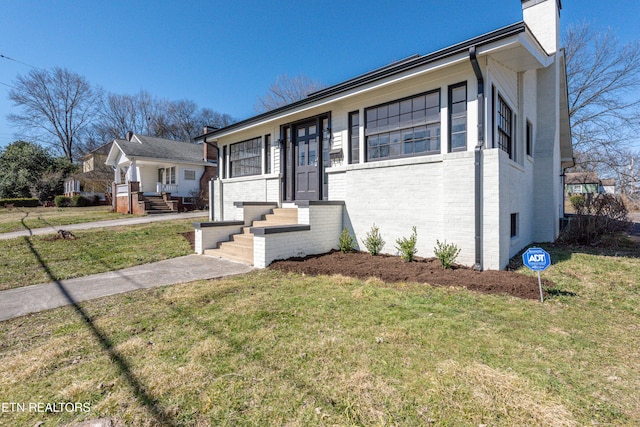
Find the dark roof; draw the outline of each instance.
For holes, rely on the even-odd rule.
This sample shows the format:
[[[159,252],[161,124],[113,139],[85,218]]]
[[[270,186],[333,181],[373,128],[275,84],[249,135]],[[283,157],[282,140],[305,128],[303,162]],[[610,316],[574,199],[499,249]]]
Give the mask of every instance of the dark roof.
[[[134,135],[131,141],[124,139],[117,139],[115,142],[127,157],[139,157],[196,163],[204,163],[204,149],[201,144],[197,144],[139,135]]]
[[[599,184],[600,181],[596,172],[573,172],[571,173],[566,173],[565,178],[565,184]]]
[[[615,186],[615,179],[611,178],[606,178],[608,179],[602,179],[601,181],[601,185],[604,186]]]
[[[482,46],[526,31],[526,25],[522,21],[462,42],[426,55],[414,55],[335,85],[310,94],[305,98],[275,109],[235,123],[230,125],[196,137],[196,140],[206,136],[213,136],[246,126],[300,107],[348,90],[362,86],[405,71],[420,67],[433,62],[461,53],[466,52],[473,46]]]

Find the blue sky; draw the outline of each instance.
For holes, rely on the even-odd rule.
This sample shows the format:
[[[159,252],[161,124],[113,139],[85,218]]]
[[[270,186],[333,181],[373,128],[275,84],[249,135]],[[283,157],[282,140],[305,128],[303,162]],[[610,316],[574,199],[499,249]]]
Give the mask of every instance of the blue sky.
[[[0,54],[39,68],[63,67],[82,75],[91,83],[118,94],[133,94],[143,89],[160,98],[193,100],[198,104],[242,119],[253,115],[256,98],[264,95],[277,76],[285,73],[291,76],[304,74],[330,85],[415,53],[425,54],[475,36],[522,20],[521,2],[517,0],[470,1],[351,1],[235,1],[49,0],[0,0]],[[612,27],[622,42],[640,38],[637,33],[640,4],[637,0],[563,0],[562,27],[586,20],[600,28]],[[0,148],[20,137],[5,119],[13,108],[8,98],[9,87],[18,74],[27,74],[31,68],[18,62],[0,58]]]

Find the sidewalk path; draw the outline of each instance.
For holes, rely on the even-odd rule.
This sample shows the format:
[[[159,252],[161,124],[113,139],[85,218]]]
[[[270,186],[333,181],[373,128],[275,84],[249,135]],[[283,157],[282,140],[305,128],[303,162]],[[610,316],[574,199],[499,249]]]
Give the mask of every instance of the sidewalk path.
[[[196,255],[185,256],[110,272],[103,273],[72,279],[0,291],[0,321],[18,317],[26,314],[50,309],[101,297],[135,290],[187,282],[196,280],[216,278],[245,273],[252,270],[251,266],[244,264],[212,257]]]
[[[138,217],[99,221],[75,224],[62,225],[5,233],[0,234],[0,240],[9,239],[25,236],[48,234],[55,234],[60,228],[69,231],[84,230],[94,228],[111,227],[127,225],[142,224],[154,222],[204,217],[208,216],[207,211],[199,211],[193,212],[170,214],[150,215]]]

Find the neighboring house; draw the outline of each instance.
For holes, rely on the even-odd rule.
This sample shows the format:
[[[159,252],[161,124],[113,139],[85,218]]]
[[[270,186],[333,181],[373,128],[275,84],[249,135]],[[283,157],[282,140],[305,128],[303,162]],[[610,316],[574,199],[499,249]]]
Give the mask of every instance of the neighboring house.
[[[382,252],[396,253],[395,241],[417,227],[418,256],[433,257],[436,240],[457,244],[462,250],[457,261],[479,269],[500,269],[529,243],[555,241],[564,212],[562,179],[563,169],[573,165],[564,54],[559,45],[560,0],[529,0],[521,2],[525,20],[426,55],[415,55],[319,91],[293,103],[197,137],[197,141],[217,144],[221,155],[219,178],[214,181],[214,222],[196,225],[196,251],[243,260],[263,268],[275,259],[323,252],[337,247],[339,232],[346,227],[360,244],[374,223],[387,243]]]
[[[82,157],[82,172],[76,173],[64,180],[64,195],[70,197],[79,194],[90,199],[97,197],[102,202],[106,202],[111,192],[113,177],[113,170],[104,163],[110,150],[112,143],[110,142],[89,152]]]
[[[565,174],[565,193],[570,195],[577,194],[594,194],[600,192],[600,181],[596,172],[574,172]]]
[[[616,192],[615,185],[615,179],[611,178],[606,178],[608,179],[602,179],[600,182],[601,184],[599,189],[600,193],[613,194],[617,193]]]
[[[216,175],[217,155],[216,150],[206,151],[207,145],[182,142],[133,134],[128,132],[126,138],[114,140],[105,163],[112,167],[113,187],[113,210],[124,213],[155,213],[184,210],[195,208],[196,199],[206,190],[209,179]]]

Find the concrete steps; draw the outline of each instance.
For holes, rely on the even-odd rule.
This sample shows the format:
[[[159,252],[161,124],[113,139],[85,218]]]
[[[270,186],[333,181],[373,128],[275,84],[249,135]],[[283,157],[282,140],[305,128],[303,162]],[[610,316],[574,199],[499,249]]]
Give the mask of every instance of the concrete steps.
[[[214,249],[209,249],[204,251],[205,255],[218,257],[253,265],[253,239],[254,235],[249,231],[251,227],[263,227],[296,224],[298,223],[298,213],[297,208],[275,208],[261,220],[253,221],[252,226],[242,228],[242,233],[231,235],[229,241],[222,242],[218,243],[218,247]]]
[[[150,215],[161,214],[178,213],[170,209],[170,208],[161,196],[144,196],[145,208],[145,212]]]

